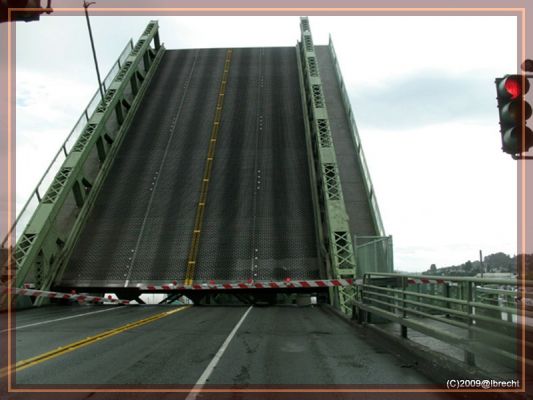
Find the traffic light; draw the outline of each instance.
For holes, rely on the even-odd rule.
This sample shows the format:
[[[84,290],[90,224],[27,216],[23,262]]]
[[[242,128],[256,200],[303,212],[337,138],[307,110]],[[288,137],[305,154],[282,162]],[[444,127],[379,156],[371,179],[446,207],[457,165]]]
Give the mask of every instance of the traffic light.
[[[530,86],[529,80],[521,75],[507,75],[502,78],[496,78],[497,98],[500,120],[500,129],[502,137],[502,150],[506,153],[513,155],[519,154],[523,152],[527,152],[529,148],[533,146],[533,132],[530,128],[526,126],[526,120],[531,117],[532,113],[531,105],[525,101],[525,95],[528,91]],[[522,128],[525,126],[525,146],[523,148],[522,137]]]
[[[46,8],[41,8],[41,0],[0,0],[0,22],[8,22],[8,9],[18,9],[11,12],[11,21],[26,21],[24,22],[38,21],[42,13],[50,14],[52,12],[51,5],[51,0],[47,0]],[[19,9],[28,9],[28,11],[23,11]]]

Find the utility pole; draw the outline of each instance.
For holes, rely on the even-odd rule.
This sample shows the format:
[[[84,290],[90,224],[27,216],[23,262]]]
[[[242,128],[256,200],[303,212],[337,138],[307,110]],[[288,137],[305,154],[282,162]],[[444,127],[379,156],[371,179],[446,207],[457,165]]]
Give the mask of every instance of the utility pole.
[[[100,74],[97,59],[91,27],[88,12],[88,7],[96,2],[88,2],[84,0],[83,5],[85,13],[87,24],[93,55],[96,71],[98,81],[98,85],[101,97],[102,103],[104,103],[104,94]]]
[[[481,277],[482,279],[484,275],[485,270],[484,272],[484,267],[482,254],[482,250],[479,250],[480,263]]]

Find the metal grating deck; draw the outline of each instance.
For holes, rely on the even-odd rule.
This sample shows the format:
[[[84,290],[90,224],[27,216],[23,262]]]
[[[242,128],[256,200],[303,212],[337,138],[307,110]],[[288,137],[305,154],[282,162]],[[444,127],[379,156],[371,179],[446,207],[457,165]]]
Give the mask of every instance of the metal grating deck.
[[[319,278],[319,269],[295,48],[234,49],[209,187],[194,280],[237,281],[251,279],[266,280]],[[96,287],[119,287],[184,279],[200,188],[224,63],[226,49],[167,51],[119,152],[71,258],[61,282],[61,286]]]

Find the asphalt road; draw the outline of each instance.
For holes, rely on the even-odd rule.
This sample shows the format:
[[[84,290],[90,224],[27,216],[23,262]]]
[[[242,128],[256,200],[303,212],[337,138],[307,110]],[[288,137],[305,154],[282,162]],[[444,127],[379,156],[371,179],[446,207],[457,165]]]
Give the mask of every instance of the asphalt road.
[[[294,385],[389,384],[415,385],[432,383],[414,368],[406,367],[397,357],[367,343],[354,328],[329,311],[320,307],[191,307],[179,311],[174,306],[135,306],[108,308],[98,306],[70,307],[61,306],[18,312],[15,332],[17,361],[21,361],[100,333],[166,311],[178,311],[171,315],[91,343],[15,372],[17,385],[140,385],[196,385],[203,375],[205,385],[240,387],[250,385]],[[72,318],[75,314],[87,314],[83,317]]]

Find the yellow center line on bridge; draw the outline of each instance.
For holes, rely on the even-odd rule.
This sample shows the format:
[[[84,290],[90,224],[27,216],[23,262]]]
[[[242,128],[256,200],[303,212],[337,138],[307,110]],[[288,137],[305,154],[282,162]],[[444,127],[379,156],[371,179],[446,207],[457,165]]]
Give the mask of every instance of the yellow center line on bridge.
[[[227,49],[224,67],[224,71],[218,96],[214,120],[211,133],[211,137],[209,144],[200,193],[200,197],[198,201],[192,237],[188,258],[185,280],[185,285],[191,285],[193,281],[196,267],[196,261],[198,252],[204,213],[212,167],[215,154],[218,133],[224,102],[226,86],[228,78],[232,53],[232,49]]]
[[[88,337],[79,341],[62,346],[50,351],[28,359],[22,360],[13,365],[0,369],[0,379],[11,373],[18,372],[25,369],[60,356],[67,353],[71,352],[126,331],[155,321],[166,317],[191,307],[192,306],[184,306],[182,307],[156,314],[151,316],[122,326],[111,330],[106,331],[96,335]]]

